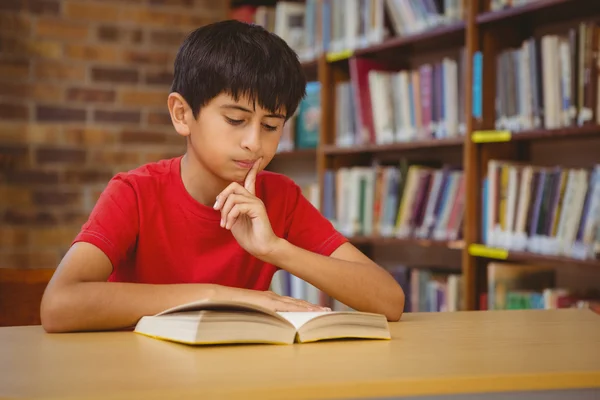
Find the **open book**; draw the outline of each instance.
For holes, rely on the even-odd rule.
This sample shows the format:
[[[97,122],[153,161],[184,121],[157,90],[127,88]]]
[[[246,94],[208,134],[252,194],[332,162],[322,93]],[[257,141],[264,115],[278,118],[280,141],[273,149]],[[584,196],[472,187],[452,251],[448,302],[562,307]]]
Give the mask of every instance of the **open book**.
[[[384,315],[352,311],[346,312],[275,312],[252,304],[230,301],[219,301],[203,300],[174,307],[153,316],[145,316],[140,319],[135,328],[134,332],[155,338],[189,344],[261,343],[288,344],[310,342],[329,339],[350,338],[377,339],[391,339],[387,320]]]

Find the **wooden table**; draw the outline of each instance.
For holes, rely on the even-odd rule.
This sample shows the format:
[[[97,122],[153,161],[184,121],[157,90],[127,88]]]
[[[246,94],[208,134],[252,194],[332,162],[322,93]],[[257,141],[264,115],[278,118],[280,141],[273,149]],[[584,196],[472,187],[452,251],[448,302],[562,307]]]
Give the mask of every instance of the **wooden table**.
[[[0,397],[103,399],[181,399],[234,398],[251,399],[350,398],[373,398],[428,395],[420,399],[443,398],[474,398],[503,399],[518,392],[538,391],[535,398],[600,398],[600,317],[588,310],[571,309],[547,311],[505,311],[405,314],[401,322],[390,324],[393,335],[392,341],[340,341],[293,345],[246,345],[195,347],[156,340],[130,332],[47,334],[39,326],[0,328]],[[570,393],[559,393],[557,389],[568,389]]]

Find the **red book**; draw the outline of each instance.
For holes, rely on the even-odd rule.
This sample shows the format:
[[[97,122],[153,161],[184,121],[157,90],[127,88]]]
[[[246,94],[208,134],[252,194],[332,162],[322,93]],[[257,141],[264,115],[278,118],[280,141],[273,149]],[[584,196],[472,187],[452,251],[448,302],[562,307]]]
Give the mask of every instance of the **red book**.
[[[368,79],[368,74],[370,70],[385,71],[389,71],[393,69],[387,64],[375,60],[353,57],[349,61],[350,77],[355,99],[355,104],[357,108],[356,117],[356,126],[359,131],[356,136],[360,144],[376,144],[376,137],[373,118],[370,91]]]

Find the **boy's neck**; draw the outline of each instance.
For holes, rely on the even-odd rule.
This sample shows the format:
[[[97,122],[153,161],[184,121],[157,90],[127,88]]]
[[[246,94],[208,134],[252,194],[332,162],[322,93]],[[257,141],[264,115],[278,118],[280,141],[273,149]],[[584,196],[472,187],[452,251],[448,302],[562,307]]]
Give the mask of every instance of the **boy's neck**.
[[[194,199],[200,203],[206,206],[212,207],[216,200],[216,196],[230,184],[222,180],[210,172],[207,168],[203,166],[201,162],[188,152],[182,157],[180,166],[181,178],[185,188]]]

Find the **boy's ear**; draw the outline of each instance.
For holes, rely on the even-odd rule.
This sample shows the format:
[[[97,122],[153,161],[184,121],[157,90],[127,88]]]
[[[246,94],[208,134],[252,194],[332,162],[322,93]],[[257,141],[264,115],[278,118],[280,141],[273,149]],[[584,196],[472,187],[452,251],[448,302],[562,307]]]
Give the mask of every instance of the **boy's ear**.
[[[179,93],[174,92],[169,94],[168,99],[168,107],[173,125],[176,131],[182,136],[189,136],[191,132],[190,123],[193,119],[193,114],[188,104]]]

